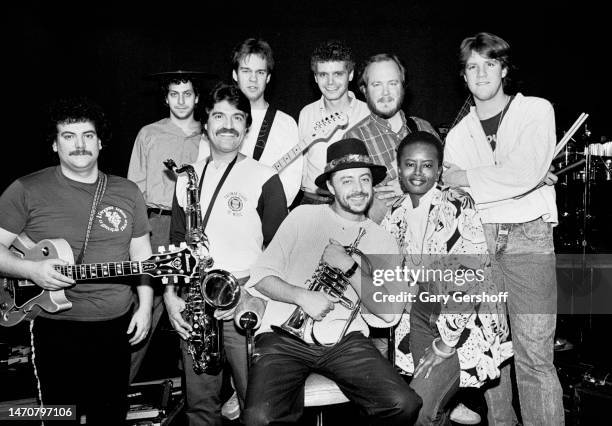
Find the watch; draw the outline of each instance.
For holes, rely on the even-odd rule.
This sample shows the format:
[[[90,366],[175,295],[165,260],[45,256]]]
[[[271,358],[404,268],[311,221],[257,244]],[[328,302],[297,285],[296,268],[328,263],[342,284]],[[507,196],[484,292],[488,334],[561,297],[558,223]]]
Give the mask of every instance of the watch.
[[[346,278],[351,278],[355,273],[359,265],[356,260],[353,264],[344,274]]]

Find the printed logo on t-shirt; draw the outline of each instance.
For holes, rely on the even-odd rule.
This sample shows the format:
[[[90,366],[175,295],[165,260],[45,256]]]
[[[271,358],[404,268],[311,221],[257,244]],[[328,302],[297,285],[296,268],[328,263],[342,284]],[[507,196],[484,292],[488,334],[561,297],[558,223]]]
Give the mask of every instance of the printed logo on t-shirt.
[[[98,212],[96,216],[101,227],[111,232],[115,232],[124,231],[127,226],[127,215],[121,208],[110,206],[105,208]]]
[[[225,195],[226,202],[228,209],[228,214],[236,216],[242,216],[243,211],[246,198],[243,194],[236,192],[231,192]]]

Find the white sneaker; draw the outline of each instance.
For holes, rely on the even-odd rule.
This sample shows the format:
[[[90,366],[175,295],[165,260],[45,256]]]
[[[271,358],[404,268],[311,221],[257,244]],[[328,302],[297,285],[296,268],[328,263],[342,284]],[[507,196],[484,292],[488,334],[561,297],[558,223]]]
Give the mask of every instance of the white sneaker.
[[[475,425],[481,423],[481,418],[479,414],[471,410],[463,404],[459,403],[452,411],[450,415],[450,420],[454,422],[459,424],[470,425]]]
[[[221,412],[222,416],[230,420],[236,420],[240,415],[241,410],[238,398],[235,390],[230,398],[222,407]]]

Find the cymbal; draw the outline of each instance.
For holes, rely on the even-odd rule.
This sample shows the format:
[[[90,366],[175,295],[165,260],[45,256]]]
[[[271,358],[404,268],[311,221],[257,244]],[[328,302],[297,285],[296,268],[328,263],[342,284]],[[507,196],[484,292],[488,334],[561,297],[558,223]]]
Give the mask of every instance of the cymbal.
[[[175,70],[173,71],[168,71],[149,74],[148,77],[157,78],[173,78],[188,77],[202,79],[214,79],[218,77],[216,74],[201,71],[193,70]]]

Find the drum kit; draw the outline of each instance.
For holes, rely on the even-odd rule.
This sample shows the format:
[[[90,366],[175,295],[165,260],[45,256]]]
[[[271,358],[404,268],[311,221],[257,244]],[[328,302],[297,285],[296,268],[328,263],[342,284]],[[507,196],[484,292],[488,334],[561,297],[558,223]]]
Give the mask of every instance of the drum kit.
[[[612,189],[612,141],[602,140],[596,143],[585,124],[583,134],[575,139],[571,137],[553,161],[554,170],[566,172],[559,175],[559,180],[556,185],[557,203],[559,214],[559,226],[556,233],[556,251],[563,253],[612,253],[612,244],[609,237],[612,233],[612,205],[608,202]]]

